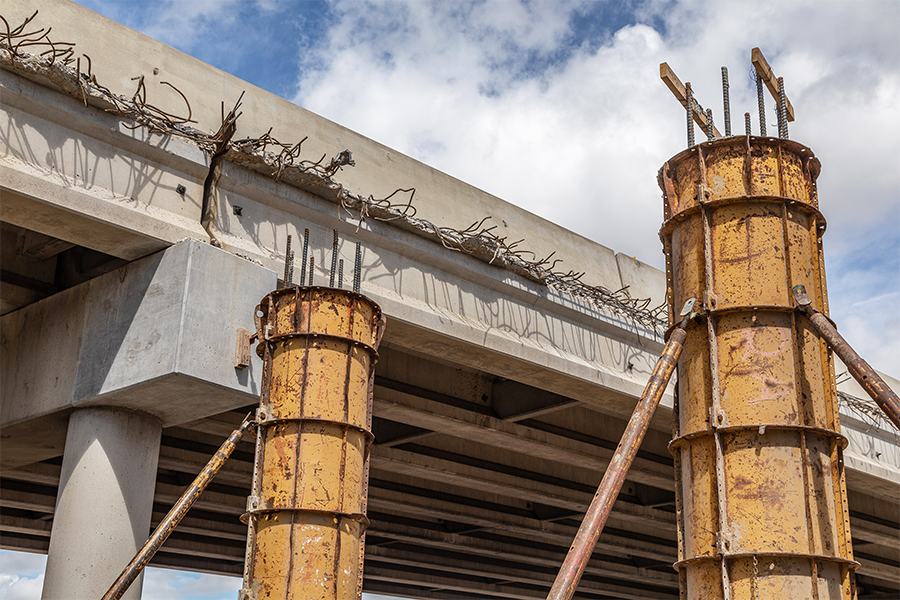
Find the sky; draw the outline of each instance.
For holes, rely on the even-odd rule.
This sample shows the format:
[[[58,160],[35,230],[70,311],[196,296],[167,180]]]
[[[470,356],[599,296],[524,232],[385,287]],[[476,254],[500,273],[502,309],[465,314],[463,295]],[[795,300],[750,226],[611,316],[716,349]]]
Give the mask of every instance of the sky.
[[[658,64],[666,60],[683,81],[691,81],[698,101],[711,108],[722,131],[721,66],[729,67],[733,129],[743,132],[743,112],[751,112],[758,133],[755,88],[750,77],[750,49],[760,46],[777,75],[783,77],[798,120],[790,124],[790,137],[811,147],[824,164],[818,183],[821,209],[829,223],[824,239],[832,317],[853,346],[878,369],[900,377],[900,135],[900,3],[895,1],[825,2],[577,1],[494,1],[490,2],[233,0],[79,0],[85,6],[475,186],[611,248],[663,269],[659,230],[663,210],[655,174],[664,161],[687,146],[683,109],[659,79]],[[767,96],[768,133],[775,133],[775,103]],[[577,257],[558,266],[577,269]],[[528,231],[510,233],[527,241]]]
[[[818,181],[820,208],[829,222],[824,241],[831,315],[852,346],[877,369],[900,378],[900,21],[900,3],[893,0],[760,2],[694,1],[495,1],[491,2],[232,0],[79,0],[85,6],[464,181],[611,248],[663,269],[658,231],[663,217],[656,173],[663,162],[686,147],[685,112],[658,77],[658,63],[666,61],[683,81],[691,81],[698,101],[711,108],[722,131],[721,66],[729,67],[733,130],[743,131],[743,112],[752,113],[754,134],[758,133],[755,91],[749,74],[751,48],[760,47],[778,76],[782,76],[796,113],[789,137],[811,147],[824,165]],[[0,556],[0,596],[32,577],[10,582],[7,554]],[[186,576],[169,573],[157,580],[148,575],[145,590]],[[775,133],[774,102],[766,96],[769,134]],[[166,588],[167,598],[234,598],[234,593],[219,596],[175,595]],[[576,268],[579,258],[571,257],[557,268]],[[179,586],[200,586],[185,579]]]

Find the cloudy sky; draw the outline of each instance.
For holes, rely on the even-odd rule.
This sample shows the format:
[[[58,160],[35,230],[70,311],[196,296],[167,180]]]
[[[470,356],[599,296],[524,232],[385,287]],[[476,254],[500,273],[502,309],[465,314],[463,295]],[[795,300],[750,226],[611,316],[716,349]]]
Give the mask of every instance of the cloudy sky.
[[[683,81],[692,81],[699,102],[712,108],[722,130],[720,66],[729,66],[734,130],[743,131],[743,112],[750,111],[758,132],[755,92],[750,76],[750,49],[759,45],[785,84],[797,115],[789,136],[811,147],[824,163],[819,183],[821,207],[829,222],[825,245],[833,317],[853,345],[879,369],[900,376],[900,138],[900,3],[893,1],[826,2],[572,1],[492,2],[225,0],[80,0],[85,6],[600,243],[662,268],[663,260],[657,233],[661,220],[661,202],[655,174],[662,163],[687,145],[682,108],[658,78],[658,63],[667,61]],[[769,132],[774,133],[774,103],[767,97]]]
[[[900,3],[894,0],[761,2],[641,1],[499,1],[491,2],[227,0],[80,0],[81,4],[430,165],[607,246],[663,268],[658,233],[662,210],[655,172],[666,159],[686,147],[683,110],[658,77],[658,64],[666,60],[683,81],[691,81],[699,101],[722,123],[720,66],[729,67],[734,130],[743,131],[743,112],[750,111],[758,134],[755,92],[749,75],[751,47],[760,46],[777,74],[783,77],[798,119],[790,127],[790,137],[811,147],[824,164],[819,183],[820,207],[829,221],[825,247],[832,316],[846,337],[878,369],[900,377],[900,51]],[[768,133],[774,133],[774,104],[767,96]],[[0,574],[0,596],[10,582]]]

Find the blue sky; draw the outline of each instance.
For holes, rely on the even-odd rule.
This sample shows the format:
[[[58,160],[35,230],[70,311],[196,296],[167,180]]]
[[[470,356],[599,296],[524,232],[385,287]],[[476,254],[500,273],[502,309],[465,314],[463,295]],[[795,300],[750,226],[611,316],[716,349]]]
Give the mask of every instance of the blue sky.
[[[168,569],[148,568],[145,572],[143,587],[142,600],[236,600],[241,583],[240,578],[192,573]],[[39,600],[47,555],[18,552],[0,551],[0,598],[7,600]]]
[[[845,336],[876,368],[900,377],[900,82],[900,3],[893,0],[761,2],[640,1],[473,2],[268,0],[80,0],[83,5],[602,244],[663,268],[658,234],[662,205],[655,177],[660,164],[685,147],[683,110],[658,78],[658,64],[666,60],[721,122],[720,65],[730,67],[733,128],[743,130],[741,114],[751,112],[756,126],[755,97],[748,72],[751,47],[761,47],[778,75],[782,75],[797,115],[789,136],[811,147],[824,164],[819,183],[820,207],[830,223],[824,239],[832,316]],[[0,554],[0,594],[35,580],[7,567],[20,559]],[[161,571],[147,577],[146,590],[174,581],[190,588],[194,576]],[[164,591],[165,598],[235,598],[234,594],[200,596]],[[775,120],[772,101],[767,97],[769,133]],[[559,267],[577,268],[578,256]]]
[[[886,0],[859,2],[706,2],[691,0],[427,2],[423,0],[80,0],[83,5],[602,244],[663,268],[658,232],[662,207],[655,177],[661,163],[686,145],[682,109],[658,78],[658,64],[666,60],[683,80],[690,80],[701,103],[712,108],[721,125],[720,66],[729,66],[734,129],[742,130],[742,112],[750,111],[756,124],[754,89],[748,73],[750,48],[760,46],[778,74],[783,76],[798,118],[791,126],[791,137],[810,146],[824,163],[819,183],[821,207],[829,223],[825,244],[832,315],[846,337],[876,368],[900,376],[900,135],[900,66],[900,3]],[[769,133],[773,132],[774,103],[767,98]]]

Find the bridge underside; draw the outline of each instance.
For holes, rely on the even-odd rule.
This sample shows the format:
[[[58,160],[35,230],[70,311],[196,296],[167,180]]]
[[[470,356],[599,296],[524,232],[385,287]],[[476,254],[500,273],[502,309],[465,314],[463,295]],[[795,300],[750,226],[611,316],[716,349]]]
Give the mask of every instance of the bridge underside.
[[[388,333],[383,344],[376,379],[369,509],[371,524],[366,540],[365,591],[416,598],[544,598],[578,526],[625,422],[574,400],[399,346]],[[677,554],[672,464],[665,433],[651,430],[582,581],[578,598],[678,598],[678,580],[672,566]],[[151,564],[161,566],[239,576],[242,572],[247,527],[238,522],[249,494],[254,442],[244,441]],[[2,472],[2,548],[47,552],[62,458],[58,456]],[[255,404],[163,429],[153,511],[154,527],[221,442]],[[896,513],[896,504],[850,488],[851,519],[856,557],[863,565],[858,577],[862,597],[886,597],[899,589],[897,523],[882,516]]]

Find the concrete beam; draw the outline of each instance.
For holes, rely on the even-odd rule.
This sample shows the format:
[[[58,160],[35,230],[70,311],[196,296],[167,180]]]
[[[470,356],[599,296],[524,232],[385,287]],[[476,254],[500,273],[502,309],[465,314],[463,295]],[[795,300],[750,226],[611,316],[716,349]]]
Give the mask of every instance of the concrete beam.
[[[476,561],[464,558],[462,554],[412,552],[388,547],[377,547],[367,548],[366,555],[366,569],[382,569],[394,566],[407,567],[418,570],[423,569],[445,573],[449,576],[462,575],[463,579],[470,577],[490,579],[499,584],[514,583],[545,587],[549,590],[556,576],[556,568],[526,568],[513,564],[497,564],[492,562]],[[678,597],[678,590],[642,589],[635,585],[627,586],[611,581],[607,576],[601,583],[589,575],[582,578],[577,590],[579,594],[593,593],[614,595],[618,598],[630,600],[663,599],[674,599]],[[408,575],[406,581],[413,583],[418,582],[418,577]]]
[[[565,557],[566,547],[561,547],[557,550],[548,549],[546,545],[513,543],[499,540],[425,529],[375,518],[369,536],[374,539],[368,542],[374,546],[384,544],[384,540],[399,543],[447,551],[464,553],[473,556],[506,560],[519,563],[554,568],[558,568]],[[677,573],[645,569],[622,561],[612,561],[603,558],[600,552],[595,552],[585,570],[586,574],[611,577],[622,580],[640,582],[663,587],[677,586]]]
[[[504,534],[528,542],[550,544],[568,548],[577,532],[577,527],[506,513],[488,508],[460,505],[450,501],[433,498],[423,499],[412,494],[377,488],[371,489],[368,505],[370,511],[392,514],[421,519],[438,519],[472,526],[468,531],[483,530]],[[672,563],[676,560],[677,551],[673,541],[671,546],[644,540],[637,540],[604,532],[596,547],[597,551],[614,556],[635,556],[657,561]]]
[[[510,449],[538,459],[596,469],[597,473],[602,473],[606,468],[613,454],[611,450],[469,411],[459,408],[428,401],[408,394],[376,386],[373,412],[375,416],[417,426],[426,429],[492,446]],[[628,479],[667,490],[674,490],[670,467],[636,458],[629,472]]]

